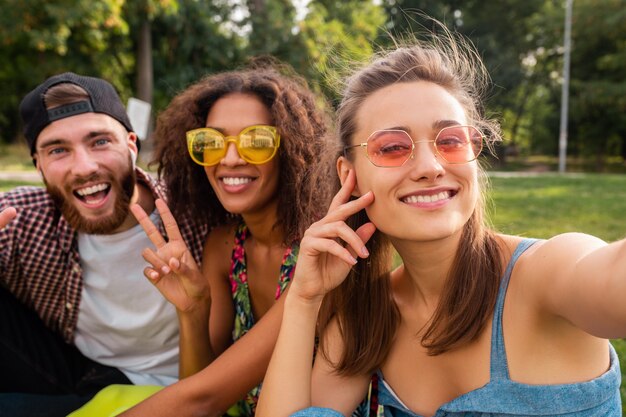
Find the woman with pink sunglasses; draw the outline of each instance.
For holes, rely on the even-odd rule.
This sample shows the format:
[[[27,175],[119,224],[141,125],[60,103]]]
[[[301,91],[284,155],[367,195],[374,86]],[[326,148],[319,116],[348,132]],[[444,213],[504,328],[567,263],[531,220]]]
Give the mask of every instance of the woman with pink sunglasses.
[[[488,227],[484,218],[485,176],[477,159],[482,147],[500,138],[496,123],[483,117],[480,94],[486,74],[474,48],[447,32],[427,42],[416,42],[379,56],[348,79],[339,109],[338,124],[343,151],[336,163],[341,187],[324,218],[310,226],[301,242],[298,266],[284,309],[282,325],[257,410],[257,417],[312,416],[338,417],[351,415],[372,382],[370,416],[379,413],[387,417],[450,416],[621,416],[619,361],[607,338],[626,336],[626,240],[608,244],[592,236],[570,233],[539,241],[501,234]],[[319,331],[320,343],[311,371],[315,333]],[[392,248],[403,262],[392,270]]]

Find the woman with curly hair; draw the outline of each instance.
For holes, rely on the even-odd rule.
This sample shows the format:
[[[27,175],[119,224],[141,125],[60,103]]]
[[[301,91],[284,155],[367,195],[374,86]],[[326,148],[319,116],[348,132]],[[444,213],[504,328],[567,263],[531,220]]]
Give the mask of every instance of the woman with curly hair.
[[[202,415],[220,413],[238,397],[253,388],[236,406],[235,415],[253,415],[261,381],[277,334],[283,307],[276,302],[285,290],[293,274],[301,237],[308,226],[323,215],[330,200],[332,182],[315,179],[318,174],[329,174],[334,152],[327,140],[327,116],[319,107],[320,102],[299,77],[282,73],[283,68],[265,65],[208,76],[180,93],[159,117],[155,133],[156,153],[160,176],[167,187],[168,203],[172,211],[160,200],[156,205],[163,219],[168,239],[164,239],[143,211],[134,205],[133,212],[155,244],[156,250],[146,249],[143,256],[151,265],[144,273],[176,308],[180,325],[180,379],[196,374],[188,393],[206,386],[219,370],[208,365],[225,352],[239,349],[235,343],[249,332],[262,317],[269,316],[263,332],[253,332],[245,339],[248,347],[244,357],[229,354],[230,362],[218,366],[229,367],[230,375],[220,381],[224,396],[217,399],[206,391],[194,396]],[[201,268],[195,264],[179,235],[174,218],[188,216],[208,222],[212,229],[205,246]],[[177,395],[184,395],[182,384],[170,397],[176,404],[176,415],[183,415],[194,407]],[[162,413],[168,393],[160,392],[151,402],[150,415]]]

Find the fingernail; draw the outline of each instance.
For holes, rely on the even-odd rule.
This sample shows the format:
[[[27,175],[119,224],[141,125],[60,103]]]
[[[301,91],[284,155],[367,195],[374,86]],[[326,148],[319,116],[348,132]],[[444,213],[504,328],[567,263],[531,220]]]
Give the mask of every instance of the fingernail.
[[[150,272],[150,277],[153,279],[157,279],[159,276],[158,272],[152,272],[151,274]]]
[[[161,269],[164,274],[169,274],[170,272],[170,268],[166,266],[163,266]]]
[[[361,250],[361,254],[366,257],[369,256],[369,252],[365,246],[363,246]]]
[[[350,262],[352,265],[356,265],[357,263],[357,259],[356,259],[352,257],[348,258],[350,259]]]

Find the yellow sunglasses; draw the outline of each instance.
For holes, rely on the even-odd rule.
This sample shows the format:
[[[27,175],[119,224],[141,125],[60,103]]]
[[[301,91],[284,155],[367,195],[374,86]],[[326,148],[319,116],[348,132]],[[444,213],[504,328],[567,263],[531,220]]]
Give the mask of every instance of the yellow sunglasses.
[[[202,166],[210,166],[218,164],[226,154],[229,142],[234,142],[238,152],[242,159],[251,164],[262,164],[271,160],[275,155],[280,143],[280,137],[275,126],[254,125],[245,128],[237,136],[226,136],[214,128],[199,128],[186,132],[186,136],[189,153],[193,161]]]

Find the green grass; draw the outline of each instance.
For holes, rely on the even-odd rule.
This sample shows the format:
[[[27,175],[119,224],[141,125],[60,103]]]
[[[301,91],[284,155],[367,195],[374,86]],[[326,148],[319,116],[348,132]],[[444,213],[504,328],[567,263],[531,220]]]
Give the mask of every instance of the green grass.
[[[578,174],[562,176],[555,174],[543,174],[536,176],[509,178],[491,177],[492,189],[491,196],[495,206],[492,217],[495,228],[502,232],[530,237],[547,238],[560,233],[576,231],[591,234],[608,241],[614,241],[626,237],[626,175]]]
[[[28,182],[9,180],[0,180],[0,192],[7,191],[8,191],[18,186],[26,185],[41,186],[44,184],[40,183]]]

